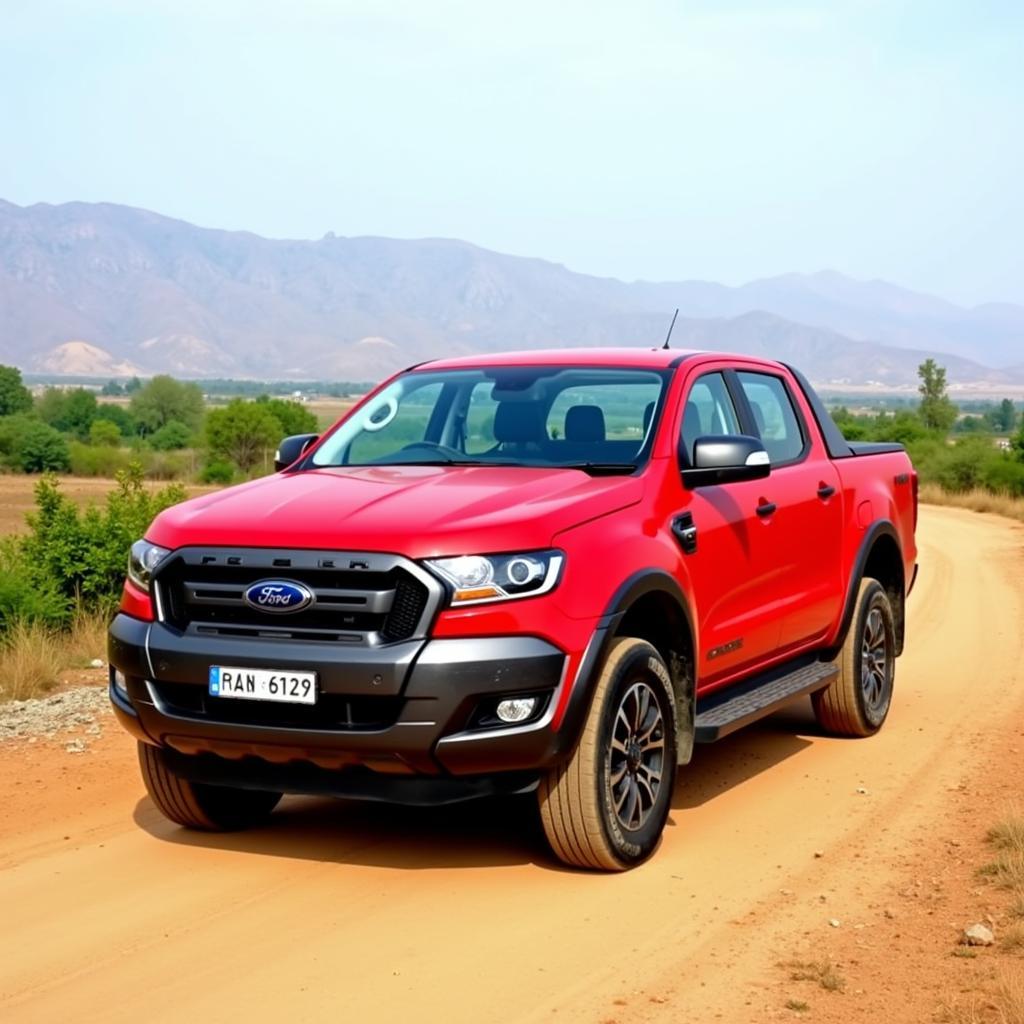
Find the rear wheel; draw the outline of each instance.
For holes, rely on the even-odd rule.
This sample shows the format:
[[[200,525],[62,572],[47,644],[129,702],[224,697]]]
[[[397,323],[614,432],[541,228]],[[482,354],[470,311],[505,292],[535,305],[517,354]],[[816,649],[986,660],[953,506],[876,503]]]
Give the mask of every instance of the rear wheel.
[[[668,815],[676,768],[675,707],[672,686],[666,664],[653,646],[639,639],[623,638],[614,643],[604,663],[581,739],[573,757],[544,776],[537,793],[545,835],[559,858],[572,866],[613,871],[625,870],[645,860],[656,848]]]
[[[140,742],[138,746],[139,762],[144,783],[150,798],[163,815],[171,821],[187,828],[205,831],[235,831],[245,829],[264,822],[282,798],[280,793],[243,789],[192,782],[177,775],[167,765],[162,749]]]
[[[840,673],[829,687],[813,695],[812,700],[817,720],[822,727],[837,735],[863,737],[877,732],[884,722],[891,704],[895,669],[896,634],[893,610],[886,591],[877,580],[866,578],[861,582],[854,616],[843,647],[835,662]]]

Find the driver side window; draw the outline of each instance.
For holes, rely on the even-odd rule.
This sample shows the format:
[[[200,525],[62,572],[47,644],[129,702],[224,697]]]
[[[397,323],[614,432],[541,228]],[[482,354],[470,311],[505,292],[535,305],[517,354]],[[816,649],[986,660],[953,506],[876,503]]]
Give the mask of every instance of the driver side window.
[[[700,377],[692,386],[686,400],[682,426],[681,449],[685,454],[686,464],[693,465],[694,444],[699,437],[742,433],[738,417],[722,373],[714,372]]]

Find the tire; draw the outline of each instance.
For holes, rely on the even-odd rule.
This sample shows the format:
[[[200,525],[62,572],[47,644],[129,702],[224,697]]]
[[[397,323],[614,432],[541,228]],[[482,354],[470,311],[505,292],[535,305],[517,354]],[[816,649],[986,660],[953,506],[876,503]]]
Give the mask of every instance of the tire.
[[[167,766],[162,749],[138,742],[138,753],[142,777],[149,796],[160,812],[169,820],[188,829],[214,832],[242,830],[264,822],[282,798],[280,793],[243,789],[191,782],[178,776]]]
[[[615,640],[603,665],[580,741],[571,759],[547,772],[537,790],[543,828],[554,853],[565,863],[574,867],[611,871],[623,871],[644,862],[657,847],[669,812],[676,768],[675,701],[669,673],[661,656],[651,644],[633,637]]]
[[[834,663],[839,667],[839,674],[829,687],[811,696],[817,721],[826,731],[840,736],[865,737],[876,733],[885,721],[891,704],[895,669],[896,632],[894,614],[886,591],[877,580],[866,578],[860,584],[854,617],[842,648]]]

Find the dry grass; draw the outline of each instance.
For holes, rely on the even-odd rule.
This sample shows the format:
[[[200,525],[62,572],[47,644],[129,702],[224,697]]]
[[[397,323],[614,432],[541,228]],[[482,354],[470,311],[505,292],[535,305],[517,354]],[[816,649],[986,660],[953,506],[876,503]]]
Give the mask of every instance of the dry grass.
[[[1019,920],[1007,926],[1001,933],[999,937],[999,944],[1001,949],[1006,952],[1017,954],[1024,952],[1024,925]]]
[[[809,1011],[810,1005],[805,1001],[793,999],[789,999],[785,1004],[785,1007],[790,1010],[795,1012],[802,1013]]]
[[[22,700],[38,696],[50,689],[57,683],[59,674],[65,666],[66,659],[60,636],[38,624],[15,623],[7,630],[0,648],[0,700]]]
[[[1024,1024],[1024,975],[1019,971],[1005,972],[990,995],[972,994],[968,1002],[949,1005],[944,1009],[941,1018],[946,1024]]]
[[[1004,494],[996,494],[980,489],[963,492],[950,492],[935,484],[923,484],[920,489],[920,501],[925,504],[963,508],[978,512],[990,513],[1024,522],[1024,499]]]
[[[86,668],[92,660],[105,657],[108,617],[105,613],[78,611],[69,627],[63,631],[57,631],[37,623],[15,622],[4,634],[0,643],[0,701],[27,699],[40,696],[55,687],[63,670]]]
[[[1011,890],[1015,895],[1015,901],[1010,910],[1011,915],[1015,917],[1024,917],[1024,847],[1024,817],[1014,811],[1008,814],[1001,822],[989,829],[987,840],[998,852],[996,859],[979,869],[979,875],[992,879],[999,887]]]
[[[791,961],[780,965],[791,971],[790,978],[795,981],[810,981],[814,982],[827,991],[840,992],[844,990],[846,982],[844,977],[837,971],[835,965],[826,960],[820,961]]]
[[[65,659],[64,667],[87,667],[93,659],[106,659],[107,630],[112,616],[104,612],[78,609],[75,614],[70,629],[61,636],[61,640]]]

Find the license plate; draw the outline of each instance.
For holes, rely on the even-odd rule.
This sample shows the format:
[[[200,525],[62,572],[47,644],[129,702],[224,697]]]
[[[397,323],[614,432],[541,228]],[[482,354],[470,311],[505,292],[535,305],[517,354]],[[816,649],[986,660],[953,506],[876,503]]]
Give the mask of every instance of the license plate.
[[[209,692],[212,697],[233,698],[312,705],[316,703],[316,674],[312,672],[300,672],[218,666],[211,666],[209,674]]]

